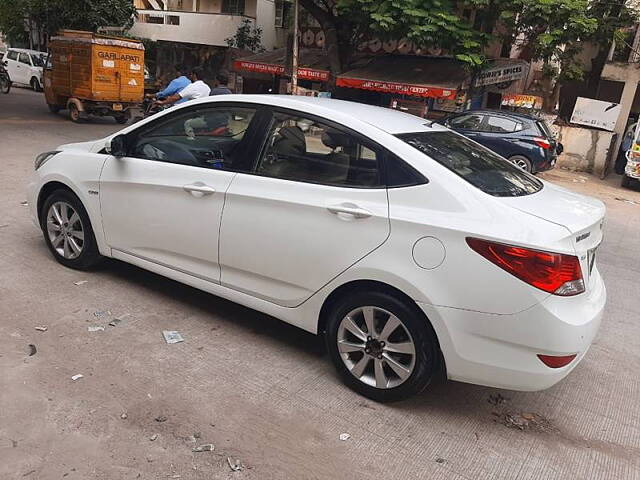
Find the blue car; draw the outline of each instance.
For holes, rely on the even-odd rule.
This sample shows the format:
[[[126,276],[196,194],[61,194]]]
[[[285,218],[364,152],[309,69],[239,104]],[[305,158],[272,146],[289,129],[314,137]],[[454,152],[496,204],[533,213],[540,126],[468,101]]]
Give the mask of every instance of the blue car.
[[[482,110],[472,110],[449,116],[443,121],[444,125],[485,146],[527,171],[534,173],[551,169],[555,164],[558,156],[563,150],[562,144],[555,139],[546,123],[541,119],[535,116],[504,111]]]

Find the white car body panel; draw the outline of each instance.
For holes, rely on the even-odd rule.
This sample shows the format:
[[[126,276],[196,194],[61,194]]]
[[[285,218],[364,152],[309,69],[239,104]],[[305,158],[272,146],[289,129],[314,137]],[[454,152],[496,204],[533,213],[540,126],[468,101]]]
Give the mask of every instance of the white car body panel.
[[[424,175],[430,182],[410,187],[367,189],[334,187],[263,177],[255,175],[129,158],[118,159],[102,152],[113,137],[59,147],[64,151],[50,159],[36,171],[28,188],[32,213],[36,215],[39,192],[48,182],[59,181],[73,190],[88,210],[101,254],[119,259],[255,309],[314,333],[319,331],[320,312],[328,297],[342,286],[364,280],[382,283],[397,289],[417,303],[436,332],[450,379],[520,390],[547,389],[579,364],[577,360],[562,368],[549,369],[535,355],[584,355],[599,326],[607,294],[592,253],[602,239],[603,202],[568,192],[545,182],[541,192],[516,198],[491,197],[392,134],[421,131],[446,131],[444,127],[392,110],[332,100],[285,96],[229,95],[191,101],[124,128],[125,134],[161,117],[200,104],[239,102],[277,106],[328,119],[374,140]],[[538,289],[510,275],[469,248],[465,239],[470,236],[540,250],[575,255],[580,259],[587,291],[573,297],[560,297]],[[337,205],[362,208],[372,214],[363,219],[332,213],[326,208]],[[201,198],[182,188],[198,181],[216,191]],[[420,251],[420,241],[426,238],[428,247]]]
[[[239,173],[234,179],[227,193],[221,230],[220,249],[223,285],[287,307],[297,306],[342,272],[381,245],[389,236],[387,189],[354,189],[311,184]],[[364,218],[358,218],[340,213],[331,213],[327,208],[361,208],[371,216]]]
[[[102,208],[102,220],[107,242],[111,248],[163,265],[172,266],[181,271],[209,281],[220,283],[220,270],[218,258],[218,236],[225,194],[235,173],[127,157],[121,158],[107,156],[100,180],[100,192]],[[197,186],[210,188],[213,192],[208,194],[185,190]]]

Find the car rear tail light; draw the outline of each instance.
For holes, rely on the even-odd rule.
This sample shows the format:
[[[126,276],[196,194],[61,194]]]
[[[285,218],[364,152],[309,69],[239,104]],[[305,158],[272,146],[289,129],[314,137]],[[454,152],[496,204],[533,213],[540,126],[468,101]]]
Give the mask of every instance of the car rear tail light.
[[[545,138],[541,137],[534,137],[533,139],[536,144],[542,148],[546,150],[551,148],[551,142]]]
[[[584,292],[585,288],[579,261],[576,256],[562,254],[529,249],[475,238],[466,238],[467,244],[475,251],[494,264],[523,281],[546,292],[561,296],[573,296]]]
[[[576,354],[561,356],[556,356],[537,354],[538,358],[547,366],[551,368],[560,368],[565,366],[572,362],[576,358]]]

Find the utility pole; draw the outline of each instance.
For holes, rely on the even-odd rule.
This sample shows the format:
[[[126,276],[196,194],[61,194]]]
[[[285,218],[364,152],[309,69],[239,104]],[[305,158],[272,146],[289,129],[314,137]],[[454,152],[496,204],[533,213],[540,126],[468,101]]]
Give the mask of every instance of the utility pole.
[[[298,59],[299,53],[298,48],[299,26],[298,15],[299,17],[299,4],[298,0],[294,0],[294,18],[293,35],[292,58],[291,92],[293,95],[297,95],[298,89]]]

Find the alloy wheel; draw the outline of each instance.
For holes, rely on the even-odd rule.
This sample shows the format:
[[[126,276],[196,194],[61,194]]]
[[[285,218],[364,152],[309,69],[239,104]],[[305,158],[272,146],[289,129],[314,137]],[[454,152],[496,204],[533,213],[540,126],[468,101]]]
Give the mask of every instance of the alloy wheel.
[[[514,158],[516,159],[511,160],[513,164],[517,166],[526,171],[530,171],[530,167],[526,159],[525,159],[521,157]]]
[[[67,202],[60,201],[52,204],[47,213],[46,223],[48,236],[52,246],[59,255],[66,259],[72,260],[79,257],[82,252],[84,245],[84,228],[80,217],[77,211]]]
[[[396,387],[405,382],[411,375],[414,369],[416,360],[416,351],[415,344],[407,328],[398,317],[386,310],[373,306],[363,306],[351,311],[342,319],[338,328],[337,341],[338,350],[343,363],[352,375],[365,384],[382,389],[388,389]]]

